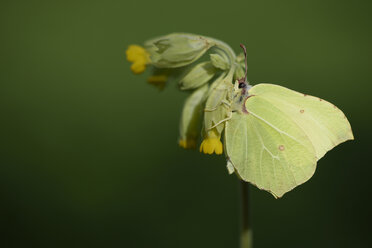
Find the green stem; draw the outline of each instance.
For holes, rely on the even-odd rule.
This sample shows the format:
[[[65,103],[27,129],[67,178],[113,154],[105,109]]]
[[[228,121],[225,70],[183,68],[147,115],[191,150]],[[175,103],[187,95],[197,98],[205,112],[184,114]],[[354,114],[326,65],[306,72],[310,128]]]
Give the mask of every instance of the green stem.
[[[229,58],[230,62],[230,69],[228,75],[232,75],[234,73],[236,66],[236,55],[232,48],[227,44],[225,42],[209,37],[205,37],[210,40],[214,46],[224,51]]]
[[[241,212],[242,214],[241,219],[242,223],[241,227],[240,246],[240,248],[251,248],[253,247],[252,240],[252,230],[250,220],[250,216],[249,195],[249,183],[245,182],[242,180],[240,180],[241,188]]]

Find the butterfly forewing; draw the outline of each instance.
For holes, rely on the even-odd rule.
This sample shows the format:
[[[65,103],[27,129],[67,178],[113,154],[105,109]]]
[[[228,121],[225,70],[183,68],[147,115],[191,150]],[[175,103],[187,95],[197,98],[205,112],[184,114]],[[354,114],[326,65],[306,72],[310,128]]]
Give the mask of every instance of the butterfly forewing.
[[[250,89],[250,94],[259,96],[269,102],[287,116],[302,129],[309,138],[315,149],[317,158],[319,159],[324,156],[325,153],[333,148],[337,145],[347,140],[353,139],[353,136],[350,125],[343,112],[334,105],[326,101],[319,98],[299,93],[281,86],[269,84],[260,84]],[[248,100],[245,104],[249,104]]]

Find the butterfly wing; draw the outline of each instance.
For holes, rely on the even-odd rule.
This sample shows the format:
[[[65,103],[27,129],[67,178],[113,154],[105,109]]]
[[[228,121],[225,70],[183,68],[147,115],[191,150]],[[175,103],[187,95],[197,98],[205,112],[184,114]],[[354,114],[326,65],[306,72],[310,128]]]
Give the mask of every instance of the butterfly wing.
[[[322,157],[324,153],[343,141],[353,138],[349,124],[342,112],[326,101],[321,101],[317,98],[304,95],[280,86],[265,84],[259,84],[249,90],[250,96],[245,102],[243,111],[233,113],[232,119],[226,123],[225,140],[226,154],[241,178],[255,185],[259,188],[270,192],[276,197],[280,197],[287,192],[311,178],[315,171],[317,160]]]
[[[284,115],[286,115],[301,128],[310,140],[315,149],[318,160],[323,157],[325,153],[339,144],[348,140],[354,139],[350,124],[343,112],[334,105],[317,97],[306,95],[286,88],[281,86],[270,84],[260,84],[250,89],[250,94],[259,96],[274,106]],[[245,107],[250,108],[251,104],[248,100]]]

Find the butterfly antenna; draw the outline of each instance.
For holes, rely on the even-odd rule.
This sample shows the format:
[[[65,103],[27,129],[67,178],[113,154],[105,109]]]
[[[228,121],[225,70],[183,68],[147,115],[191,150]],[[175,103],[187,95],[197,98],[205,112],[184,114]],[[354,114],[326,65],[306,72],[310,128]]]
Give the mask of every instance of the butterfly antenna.
[[[240,44],[240,47],[243,49],[245,58],[245,71],[244,82],[247,82],[247,56],[246,47],[242,44]]]

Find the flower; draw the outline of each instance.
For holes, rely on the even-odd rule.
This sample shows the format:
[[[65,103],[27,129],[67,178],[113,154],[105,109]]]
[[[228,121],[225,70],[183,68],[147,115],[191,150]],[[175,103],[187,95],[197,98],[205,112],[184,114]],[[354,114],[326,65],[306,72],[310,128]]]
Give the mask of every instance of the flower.
[[[138,45],[130,45],[126,51],[127,61],[134,63],[131,65],[131,69],[133,73],[138,74],[142,73],[145,70],[146,66],[150,61],[150,56],[148,52],[142,47]]]
[[[198,35],[182,33],[173,33],[168,35],[162,36],[145,42],[144,44],[147,50],[151,56],[151,61],[154,66],[160,68],[175,68],[184,66],[188,65],[192,63],[198,59],[210,48],[214,45],[214,42],[208,38]]]
[[[168,76],[164,74],[160,74],[158,75],[153,75],[149,77],[148,77],[147,81],[148,83],[153,85],[161,90],[165,87],[165,84],[168,78]]]
[[[187,140],[179,140],[179,146],[185,149],[191,149],[196,148],[196,139],[190,138],[185,139]]]
[[[221,140],[220,142],[220,138],[211,138],[207,137],[209,138],[204,139],[201,144],[200,147],[200,152],[202,152],[206,154],[213,154],[214,152],[219,155],[220,154],[222,154],[223,150],[223,146]]]

